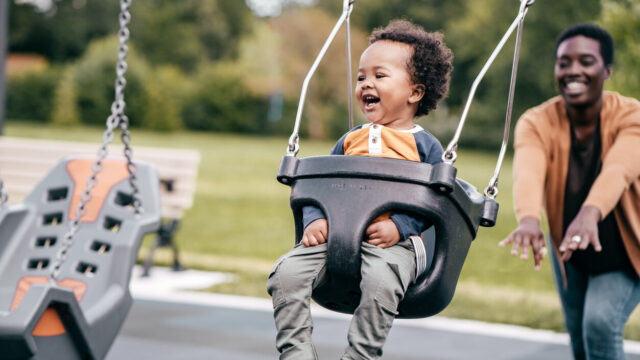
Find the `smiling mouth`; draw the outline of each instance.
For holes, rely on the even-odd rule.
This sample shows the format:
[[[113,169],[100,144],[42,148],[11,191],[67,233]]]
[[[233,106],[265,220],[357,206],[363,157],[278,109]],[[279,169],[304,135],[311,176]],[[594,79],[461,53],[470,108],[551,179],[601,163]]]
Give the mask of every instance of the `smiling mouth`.
[[[362,101],[363,99],[365,109],[368,110],[372,109],[374,106],[380,102],[380,98],[377,97],[373,95],[365,95],[362,97]]]
[[[565,85],[566,93],[571,94],[579,94],[585,92],[587,89],[587,85],[582,82],[572,81],[565,83]]]

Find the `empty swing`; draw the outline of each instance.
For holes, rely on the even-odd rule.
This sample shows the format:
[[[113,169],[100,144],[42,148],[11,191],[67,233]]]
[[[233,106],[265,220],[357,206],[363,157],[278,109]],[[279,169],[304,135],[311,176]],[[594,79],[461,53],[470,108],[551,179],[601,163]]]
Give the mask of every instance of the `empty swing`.
[[[433,225],[422,236],[427,252],[427,269],[408,290],[398,309],[398,318],[419,318],[434,315],[443,310],[451,301],[463,264],[472,241],[476,236],[479,226],[490,227],[495,225],[498,209],[495,199],[498,193],[498,176],[507,147],[523,24],[526,13],[535,0],[522,0],[516,17],[474,81],[455,134],[444,153],[442,163],[431,165],[426,163],[375,157],[351,156],[317,156],[299,159],[299,127],[309,81],[341,26],[346,23],[349,96],[349,127],[353,128],[349,19],[355,0],[344,0],[343,11],[303,82],[294,129],[289,139],[287,154],[282,158],[277,177],[278,181],[291,187],[290,204],[294,215],[296,243],[300,241],[303,233],[302,222],[302,207],[312,205],[322,209],[328,222],[327,282],[313,290],[313,299],[323,307],[343,313],[353,313],[360,301],[360,245],[367,226],[381,213],[400,210],[429,220]],[[494,174],[483,194],[464,180],[456,178],[455,160],[458,141],[475,92],[480,82],[508,39],[517,27],[517,32],[502,145]],[[347,211],[346,204],[359,211]]]
[[[131,272],[143,236],[159,227],[161,217],[158,175],[154,167],[147,163],[133,162],[124,98],[126,63],[131,0],[120,0],[118,62],[116,68],[115,97],[96,158],[68,157],[61,160],[36,186],[21,204],[8,206],[6,194],[0,180],[0,350],[2,359],[101,359],[105,357],[124,321],[132,302],[129,286]],[[108,148],[119,126],[124,147],[124,159],[107,159]]]

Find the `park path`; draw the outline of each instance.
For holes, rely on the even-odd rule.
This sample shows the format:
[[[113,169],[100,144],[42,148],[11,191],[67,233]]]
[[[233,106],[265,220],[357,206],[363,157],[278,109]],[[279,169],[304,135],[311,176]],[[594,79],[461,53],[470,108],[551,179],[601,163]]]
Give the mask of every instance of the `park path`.
[[[187,359],[253,360],[278,359],[274,344],[275,333],[270,300],[191,291],[184,289],[203,288],[221,281],[228,281],[230,275],[189,270],[185,272],[174,273],[162,268],[154,268],[151,278],[139,278],[137,274],[133,274],[131,288],[135,301],[123,328],[108,355],[106,360],[119,360],[147,358],[160,360]],[[515,326],[445,318],[436,316],[427,319],[411,320],[396,320],[385,346],[384,360],[441,360],[474,359],[511,360],[570,359],[567,335]],[[314,339],[320,359],[338,359],[345,346],[349,316],[334,313],[318,307],[313,307],[314,325]],[[640,343],[627,341],[625,345],[630,360],[640,360]]]

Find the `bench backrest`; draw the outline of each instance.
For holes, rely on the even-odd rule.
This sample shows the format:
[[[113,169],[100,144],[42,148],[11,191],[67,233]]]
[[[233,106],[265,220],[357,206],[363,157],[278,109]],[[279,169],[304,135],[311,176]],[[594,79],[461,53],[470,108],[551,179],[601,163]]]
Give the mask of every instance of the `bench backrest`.
[[[85,143],[65,141],[28,139],[23,138],[0,137],[0,176],[3,180],[10,197],[9,203],[17,203],[21,201],[56,163],[65,156],[78,155],[96,156],[99,147],[99,143]],[[197,173],[200,160],[200,154],[197,150],[185,149],[161,148],[135,146],[133,150],[134,161],[141,160],[153,164],[157,169],[161,185],[162,216],[166,218],[177,219],[181,218],[183,211],[192,207],[195,190]],[[109,159],[124,159],[121,143],[109,146]]]

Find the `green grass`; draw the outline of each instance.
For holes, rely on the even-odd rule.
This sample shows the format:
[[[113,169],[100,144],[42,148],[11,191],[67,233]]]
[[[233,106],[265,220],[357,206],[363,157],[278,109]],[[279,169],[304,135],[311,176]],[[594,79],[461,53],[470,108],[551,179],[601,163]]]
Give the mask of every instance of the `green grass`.
[[[235,273],[238,281],[213,287],[210,291],[266,297],[265,284],[269,268],[276,258],[292,247],[294,234],[292,217],[288,202],[289,188],[278,183],[275,178],[280,159],[285,153],[287,139],[190,132],[158,133],[134,129],[132,135],[135,157],[135,145],[197,149],[202,155],[193,209],[186,212],[176,237],[183,263],[188,267]],[[481,228],[471,247],[452,304],[441,314],[446,316],[522,325],[562,331],[562,319],[560,307],[552,280],[549,261],[545,259],[541,271],[534,271],[531,259],[524,261],[509,255],[509,250],[496,245],[516,227],[512,204],[511,171],[511,158],[506,158],[501,172],[500,191],[497,199],[500,204],[498,222],[494,228]],[[68,129],[12,121],[7,124],[4,134],[8,136],[96,142],[97,149],[103,129],[87,127]],[[457,175],[483,190],[493,173],[498,153],[475,152],[463,149],[458,152]],[[332,146],[333,142],[315,142],[302,139],[300,157],[327,154]],[[625,332],[626,337],[640,340],[640,316],[635,312]],[[169,263],[171,254],[161,249],[156,258],[159,263]],[[140,257],[146,253],[143,248]]]

